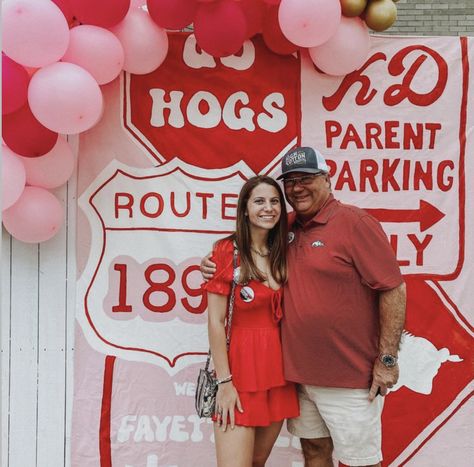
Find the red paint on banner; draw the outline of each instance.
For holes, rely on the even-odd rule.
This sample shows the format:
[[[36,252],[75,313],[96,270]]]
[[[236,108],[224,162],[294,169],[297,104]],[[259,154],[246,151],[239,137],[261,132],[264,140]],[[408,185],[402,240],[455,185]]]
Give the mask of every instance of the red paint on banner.
[[[383,441],[384,465],[390,465],[420,433],[427,429],[429,434],[419,442],[425,442],[431,437],[433,432],[450,416],[455,409],[465,403],[468,399],[462,395],[452,409],[448,409],[467,386],[474,379],[474,370],[472,364],[474,358],[473,337],[459,321],[452,302],[450,307],[445,306],[435,291],[424,280],[406,279],[407,289],[407,315],[405,328],[414,336],[421,337],[430,342],[434,347],[419,357],[413,352],[413,359],[420,358],[425,359],[420,363],[416,383],[424,387],[418,388],[403,387],[388,395],[383,414]],[[444,361],[437,372],[431,374],[429,358],[437,358],[435,348],[442,353],[459,356],[462,361]],[[412,453],[407,453],[407,458]]]
[[[260,172],[284,151],[286,147],[297,139],[299,132],[300,108],[300,59],[292,55],[286,56],[277,55],[268,50],[259,36],[246,43],[239,55],[218,59],[207,55],[197,46],[193,34],[176,34],[170,37],[169,51],[165,62],[155,71],[146,75],[127,75],[125,80],[124,127],[161,163],[177,157],[186,162],[205,168],[216,168],[229,166],[243,159],[256,173]]]
[[[355,101],[358,106],[368,105],[378,92],[383,92],[384,103],[389,106],[395,106],[406,100],[416,106],[428,106],[434,103],[443,93],[446,86],[448,75],[448,67],[446,62],[440,54],[431,48],[423,45],[414,45],[403,48],[392,57],[388,63],[387,70],[391,76],[401,76],[401,82],[382,90],[373,88],[370,78],[363,73],[373,64],[379,61],[387,62],[386,53],[378,52],[372,55],[361,68],[345,76],[336,92],[331,96],[323,97],[322,102],[326,110],[335,111],[349,90],[355,85],[359,88]],[[437,79],[430,90],[424,93],[418,93],[414,90],[417,79],[424,80],[424,71],[419,71],[427,59],[437,73]],[[404,61],[409,55],[417,57],[408,69],[404,66]]]
[[[100,423],[99,436],[100,467],[112,467],[111,442],[111,404],[112,396],[113,376],[115,357],[113,356],[106,356],[105,358],[103,384],[103,388]]]
[[[433,205],[423,200],[420,200],[418,209],[391,209],[369,208],[365,208],[366,211],[375,217],[381,222],[387,222],[404,223],[415,222],[419,223],[420,231],[423,232],[441,220],[445,215]]]

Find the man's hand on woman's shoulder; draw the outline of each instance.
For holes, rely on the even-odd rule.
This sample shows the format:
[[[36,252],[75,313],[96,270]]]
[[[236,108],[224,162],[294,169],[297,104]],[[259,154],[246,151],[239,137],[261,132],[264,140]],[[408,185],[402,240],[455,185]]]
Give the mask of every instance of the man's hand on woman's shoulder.
[[[212,253],[208,253],[204,258],[202,258],[200,265],[200,271],[205,281],[212,279],[216,271],[216,265],[215,263],[211,261],[211,257]]]

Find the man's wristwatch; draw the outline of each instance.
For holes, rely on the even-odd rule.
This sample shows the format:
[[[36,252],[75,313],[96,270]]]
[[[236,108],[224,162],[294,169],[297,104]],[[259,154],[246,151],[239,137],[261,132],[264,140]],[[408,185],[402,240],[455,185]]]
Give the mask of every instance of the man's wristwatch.
[[[395,356],[390,354],[379,354],[379,359],[384,366],[388,368],[392,368],[397,365],[399,359]]]

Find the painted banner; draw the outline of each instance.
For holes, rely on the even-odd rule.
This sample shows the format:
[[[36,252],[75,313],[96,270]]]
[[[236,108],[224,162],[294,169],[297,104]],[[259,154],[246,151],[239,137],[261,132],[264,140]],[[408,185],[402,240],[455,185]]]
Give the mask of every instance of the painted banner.
[[[468,287],[473,281],[474,244],[472,123],[472,84],[473,42],[465,38],[413,38],[373,37],[371,54],[363,67],[345,77],[332,77],[318,72],[306,55],[279,56],[269,51],[258,37],[246,42],[238,55],[216,60],[200,50],[192,34],[178,33],[171,36],[169,54],[160,69],[143,76],[127,74],[103,88],[106,105],[102,120],[94,129],[80,136],[79,156],[77,258],[78,265],[75,382],[72,436],[72,465],[84,467],[182,467],[215,465],[212,424],[194,414],[195,381],[208,349],[206,299],[200,288],[199,262],[217,240],[234,230],[236,201],[243,182],[255,174],[278,175],[282,154],[297,144],[314,146],[326,155],[331,171],[332,188],[337,198],[365,209],[381,221],[402,269],[408,288],[407,320],[400,355],[400,381],[386,399],[383,421],[384,465],[437,465],[425,445],[434,437],[449,447],[451,419],[471,404],[473,391],[473,299]],[[299,441],[283,429],[268,461],[271,466],[303,467]],[[451,464],[463,466],[474,446],[472,439],[463,448],[449,454]],[[465,429],[473,430],[472,420]]]

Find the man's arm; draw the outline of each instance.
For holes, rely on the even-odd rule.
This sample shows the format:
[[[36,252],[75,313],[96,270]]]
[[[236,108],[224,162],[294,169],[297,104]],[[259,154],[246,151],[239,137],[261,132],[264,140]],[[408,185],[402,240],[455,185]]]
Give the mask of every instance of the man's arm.
[[[399,344],[405,321],[406,299],[406,288],[404,283],[399,286],[391,290],[380,292],[379,297],[380,330],[379,349],[379,354],[388,354],[398,356]],[[398,364],[391,368],[387,368],[378,357],[374,364],[373,373],[373,379],[369,394],[369,400],[373,400],[376,396],[378,392],[384,397],[387,393],[387,388],[391,388],[398,380],[399,374]]]
[[[207,281],[212,279],[216,271],[216,264],[210,260],[212,253],[208,253],[204,258],[202,258],[200,265],[200,271],[202,275],[204,280]]]

